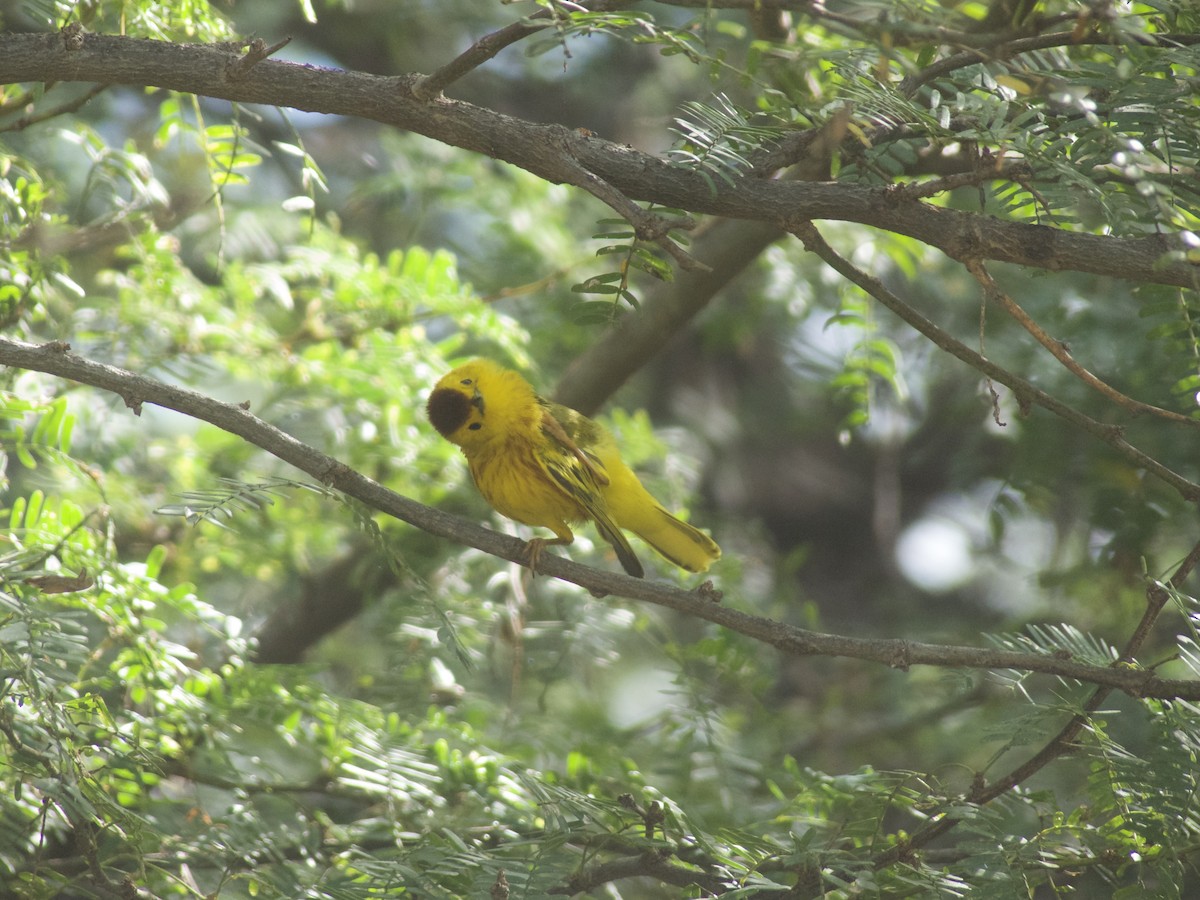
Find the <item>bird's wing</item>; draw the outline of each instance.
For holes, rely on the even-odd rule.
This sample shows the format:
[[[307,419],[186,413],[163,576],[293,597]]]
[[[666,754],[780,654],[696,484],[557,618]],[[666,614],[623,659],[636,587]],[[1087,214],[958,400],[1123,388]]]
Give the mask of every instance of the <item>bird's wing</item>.
[[[610,481],[607,471],[598,456],[591,450],[602,437],[599,427],[576,411],[538,398],[542,413],[541,432],[545,440],[539,462],[553,481],[577,502],[588,518],[593,521],[602,537],[612,546],[627,573],[641,578],[645,572],[624,535],[609,514],[602,490]]]

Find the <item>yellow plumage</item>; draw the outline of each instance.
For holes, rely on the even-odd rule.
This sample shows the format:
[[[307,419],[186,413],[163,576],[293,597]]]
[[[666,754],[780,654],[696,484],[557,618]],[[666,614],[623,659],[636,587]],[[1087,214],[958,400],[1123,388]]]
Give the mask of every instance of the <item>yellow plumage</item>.
[[[613,548],[627,573],[641,578],[644,570],[620,529],[631,530],[671,562],[691,572],[704,572],[720,555],[720,548],[706,535],[671,515],[653,498],[622,460],[611,436],[604,428],[576,411],[541,398],[521,375],[488,360],[477,359],[451,371],[438,382],[426,405],[430,421],[443,436],[463,449],[475,484],[490,505],[505,516],[528,525],[549,528],[557,537],[530,541],[530,564],[535,570],[540,549],[547,544],[569,544],[575,538],[569,526],[589,519]]]

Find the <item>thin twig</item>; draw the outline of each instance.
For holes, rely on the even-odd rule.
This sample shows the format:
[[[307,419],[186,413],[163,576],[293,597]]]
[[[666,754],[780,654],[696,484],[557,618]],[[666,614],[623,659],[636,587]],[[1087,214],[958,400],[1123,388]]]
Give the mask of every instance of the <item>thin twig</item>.
[[[245,78],[253,67],[262,61],[268,58],[290,43],[293,38],[289,36],[274,44],[269,46],[260,38],[253,39],[248,45],[244,54],[229,64],[226,68],[225,73],[227,78],[235,81]]]
[[[1102,33],[1088,33],[1080,36],[1073,30],[1022,37],[994,44],[989,47],[972,48],[944,58],[901,80],[897,86],[897,92],[902,96],[910,97],[924,84],[958,69],[983,63],[1003,61],[1028,52],[1059,47],[1092,46],[1119,46],[1123,43],[1134,42],[1144,46],[1159,47],[1190,46],[1200,42],[1200,34],[1140,35],[1135,36],[1127,32],[1123,33],[1124,42]],[[1077,16],[1069,15],[1069,19],[1074,20]]]
[[[855,15],[828,9],[826,4],[812,0],[658,0],[664,5],[688,8],[793,11],[814,20],[832,24],[839,28],[876,39],[886,38],[892,48],[917,44],[941,44],[983,47],[1011,41],[1019,35],[1028,34],[1028,29],[1009,27],[999,31],[970,31],[937,25],[908,21],[893,16]],[[1043,27],[1049,27],[1065,21],[1075,21],[1079,15],[1073,12],[1050,17],[1038,22]]]
[[[645,210],[604,179],[584,167],[579,161],[574,141],[588,139],[581,134],[561,126],[550,126],[548,132],[550,144],[557,150],[562,169],[561,179],[585,190],[611,207],[631,224],[639,240],[655,243],[664,250],[685,270],[711,271],[710,267],[691,256],[668,236],[671,229],[690,230],[696,226],[692,218],[668,219]]]
[[[1128,461],[1172,487],[1187,501],[1200,501],[1200,485],[1175,472],[1124,439],[1122,428],[1098,421],[1066,404],[1012,372],[996,364],[956,339],[902,300],[878,279],[855,267],[830,247],[810,221],[791,225],[789,230],[803,241],[805,247],[937,345],[990,378],[1010,388],[1021,405],[1036,404],[1085,430],[1111,446]]]
[[[15,131],[21,131],[33,125],[61,115],[75,112],[96,96],[111,86],[110,84],[96,84],[79,96],[52,108],[24,116],[0,128],[0,132]]]
[[[38,95],[37,91],[33,89],[28,89],[4,102],[0,102],[0,115],[6,115],[15,110],[23,108],[36,100]],[[50,86],[45,84],[43,94],[45,90],[49,90]]]
[[[1144,643],[1168,600],[1171,591],[1180,591],[1187,579],[1200,563],[1200,542],[1198,542],[1180,564],[1167,584],[1166,588],[1157,584],[1151,585],[1147,592],[1147,604],[1141,621],[1135,629],[1122,653],[1120,660],[1124,662],[1132,662],[1136,654]]]
[[[663,851],[648,851],[639,855],[616,859],[585,867],[571,877],[566,884],[553,887],[546,892],[550,895],[566,895],[575,896],[618,880],[640,877],[650,877],[682,888],[697,886],[707,891],[714,897],[730,890],[734,885],[728,880],[701,870],[669,862]]]
[[[411,86],[411,93],[420,100],[429,101],[439,96],[448,86],[488,61],[508,46],[555,24],[559,12],[556,5],[541,10],[518,22],[513,23],[482,38],[457,57],[427,76],[421,78]],[[583,12],[609,11],[632,5],[632,0],[598,0],[592,3],[561,3],[557,5]]]
[[[889,185],[887,189],[889,195],[902,201],[926,199],[963,187],[977,186],[989,181],[1002,180],[1018,180],[1032,175],[1032,170],[1028,163],[1022,162],[1002,164],[1000,158],[993,158],[990,162],[986,158],[976,160],[976,164],[971,170],[926,181]]]
[[[1112,387],[1075,361],[1064,342],[1052,338],[996,283],[981,260],[965,260],[964,265],[982,286],[987,299],[996,303],[1053,355],[1062,365],[1083,382],[1134,416],[1150,415],[1200,430],[1200,420],[1133,399]]]

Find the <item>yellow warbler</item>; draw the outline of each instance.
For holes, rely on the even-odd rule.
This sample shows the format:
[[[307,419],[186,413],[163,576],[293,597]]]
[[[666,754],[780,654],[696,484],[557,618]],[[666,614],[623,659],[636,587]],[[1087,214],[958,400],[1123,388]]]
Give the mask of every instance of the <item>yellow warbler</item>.
[[[529,565],[535,572],[542,547],[551,544],[569,544],[575,539],[569,524],[591,520],[631,576],[643,577],[643,568],[620,529],[633,531],[669,561],[691,572],[704,572],[721,553],[713,539],[668,513],[648,492],[621,459],[613,438],[603,427],[574,410],[541,398],[521,375],[486,359],[475,359],[440,378],[426,405],[431,424],[448,440],[460,446],[467,459],[473,480],[487,502],[501,514],[527,525],[548,528],[557,536],[553,539],[535,538],[529,544]]]

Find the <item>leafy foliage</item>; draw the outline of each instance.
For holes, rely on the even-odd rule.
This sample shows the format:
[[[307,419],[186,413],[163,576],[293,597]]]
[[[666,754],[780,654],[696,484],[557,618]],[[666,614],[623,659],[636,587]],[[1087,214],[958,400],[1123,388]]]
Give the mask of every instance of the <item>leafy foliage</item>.
[[[1189,699],[1105,694],[1075,678],[1017,670],[897,670],[847,659],[787,657],[738,632],[513,570],[339,497],[235,436],[159,409],[133,416],[120,399],[16,369],[0,371],[0,894],[19,896],[423,897],[608,896],[1191,896],[1198,882],[1200,709]],[[74,351],[232,402],[409,498],[500,527],[465,483],[462,458],[424,425],[427,386],[462,357],[482,352],[546,378],[598,337],[589,325],[654,321],[679,287],[676,258],[577,192],[412,137],[196,98],[65,83],[0,87],[0,326],[23,340],[67,340]],[[1195,543],[1195,508],[1097,439],[997,398],[793,244],[777,244],[685,335],[655,334],[669,361],[606,419],[655,494],[713,529],[726,551],[714,574],[731,606],[814,629],[993,647],[1034,660],[1139,669],[1192,685],[1200,675],[1197,604],[1170,575]],[[515,118],[605,120],[618,140],[661,147],[670,172],[700,173],[712,194],[781,173],[1016,222],[1097,235],[1192,234],[1197,218],[1199,23],[1190,4],[868,2],[743,13],[713,4],[601,10],[545,2],[523,59],[495,56],[492,77],[452,88]],[[42,30],[78,22],[90,30],[185,42],[232,40],[238,32],[303,34],[304,51],[393,72],[516,21],[509,6],[396,4],[365,21],[308,3],[221,13],[203,3],[34,3],[23,11]],[[1043,328],[1122,392],[1194,418],[1200,377],[1195,290],[1142,284],[1133,291],[1081,273],[1033,277],[997,268],[996,277]],[[1132,417],[1055,365],[1027,333],[980,306],[978,283],[907,234],[822,223],[832,244],[959,338],[1185,477],[1196,480],[1194,440],[1163,416]],[[964,575],[952,589],[921,589],[906,565],[944,561],[950,534],[961,539]],[[266,640],[290,630],[323,639],[301,663],[264,663]],[[1171,600],[1135,661],[1119,650],[1145,606]],[[581,532],[569,555],[605,567],[605,546]],[[932,523],[944,538],[905,555],[900,538]],[[347,614],[314,636],[310,621],[341,603]],[[688,212],[647,202],[646,212],[680,225]],[[681,249],[694,246],[681,226],[663,235]]]
[[[670,150],[670,157],[679,164],[722,179],[732,185],[734,177],[751,167],[744,153],[760,148],[782,136],[781,128],[753,123],[723,95],[717,95],[712,105],[691,101],[685,104],[681,115],[676,117],[674,130],[679,139],[677,145]]]

